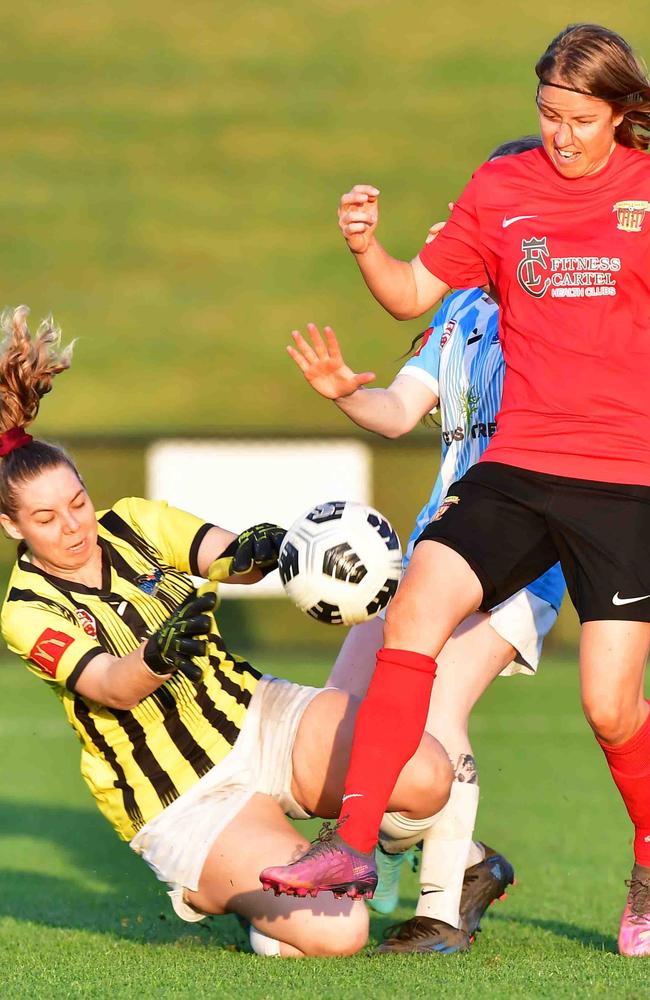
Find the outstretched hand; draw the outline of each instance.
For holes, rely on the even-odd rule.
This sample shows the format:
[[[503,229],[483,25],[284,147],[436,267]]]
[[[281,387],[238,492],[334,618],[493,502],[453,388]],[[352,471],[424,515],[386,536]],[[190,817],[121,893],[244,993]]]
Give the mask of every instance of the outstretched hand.
[[[342,195],[338,209],[338,215],[339,227],[351,251],[355,254],[363,254],[367,250],[373,235],[377,227],[379,218],[378,203],[379,190],[371,185],[355,185],[350,191]]]
[[[333,400],[348,396],[364,385],[374,380],[376,376],[373,372],[354,373],[345,363],[334,331],[328,325],[324,329],[324,340],[316,324],[309,323],[307,328],[311,339],[311,346],[297,329],[292,332],[295,346],[287,346],[287,351],[314,390],[325,398]]]

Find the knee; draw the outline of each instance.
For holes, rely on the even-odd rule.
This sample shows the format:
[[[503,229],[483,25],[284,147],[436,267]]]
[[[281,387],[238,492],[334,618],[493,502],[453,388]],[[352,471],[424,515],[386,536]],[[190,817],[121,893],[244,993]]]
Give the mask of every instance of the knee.
[[[306,939],[302,940],[298,945],[306,957],[347,957],[355,954],[365,946],[368,940],[369,926],[368,911],[362,902],[355,902],[347,915],[326,916],[314,922]]]
[[[440,811],[448,801],[454,776],[452,765],[442,745],[434,738],[426,733],[417,753],[409,764],[408,815],[415,819],[423,819],[434,815]]]
[[[625,742],[632,737],[642,723],[638,713],[633,706],[628,705],[623,699],[618,699],[615,694],[605,703],[586,694],[583,697],[583,708],[585,716],[596,737],[604,743],[615,745]]]

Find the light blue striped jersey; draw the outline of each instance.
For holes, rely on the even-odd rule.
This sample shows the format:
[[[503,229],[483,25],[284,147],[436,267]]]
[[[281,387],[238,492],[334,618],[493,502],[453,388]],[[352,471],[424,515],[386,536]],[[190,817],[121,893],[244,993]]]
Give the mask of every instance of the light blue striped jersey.
[[[496,430],[496,417],[500,406],[505,366],[498,335],[498,308],[495,302],[479,288],[453,292],[436,312],[416,354],[403,366],[399,374],[418,378],[438,396],[442,431],[440,468],[429,499],[419,514],[405,554],[405,566],[410,558],[416,540],[432,519],[446,496],[450,486],[478,461]],[[559,562],[526,588],[558,610],[566,588]]]

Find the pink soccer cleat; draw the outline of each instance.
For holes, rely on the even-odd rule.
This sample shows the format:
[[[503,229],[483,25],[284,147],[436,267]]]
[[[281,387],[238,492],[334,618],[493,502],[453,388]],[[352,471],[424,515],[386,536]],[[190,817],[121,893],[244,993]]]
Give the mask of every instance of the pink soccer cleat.
[[[630,880],[625,883],[630,888],[625,908],[622,915],[618,940],[618,947],[620,954],[632,957],[650,956],[650,869],[634,864]]]
[[[352,899],[372,898],[378,880],[373,851],[367,854],[352,849],[336,832],[338,828],[325,823],[317,839],[302,857],[289,865],[267,868],[259,875],[264,891],[273,889],[276,895],[284,894],[302,897],[309,895],[314,897],[323,891],[331,891],[338,899],[346,895]]]

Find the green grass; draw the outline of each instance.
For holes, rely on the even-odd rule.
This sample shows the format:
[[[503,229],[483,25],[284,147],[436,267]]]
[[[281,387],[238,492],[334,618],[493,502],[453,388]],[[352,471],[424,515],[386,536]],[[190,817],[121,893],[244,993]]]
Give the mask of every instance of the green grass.
[[[339,195],[357,180],[371,180],[383,189],[383,236],[396,254],[412,254],[474,169],[497,142],[535,129],[533,64],[551,37],[570,20],[595,19],[619,29],[650,57],[650,32],[644,0],[632,0],[614,10],[605,0],[552,0],[538,6],[509,0],[497,4],[376,0],[240,0],[236,3],[159,0],[66,1],[24,0],[1,15],[0,106],[3,152],[0,162],[1,302],[31,304],[37,317],[52,309],[69,337],[80,337],[74,371],[46,402],[41,428],[46,431],[273,428],[340,429],[348,422],[306,389],[283,352],[291,328],[309,321],[330,322],[339,330],[352,364],[376,368],[380,381],[389,378],[420,322],[400,327],[371,301],[338,234],[334,214]]]
[[[233,917],[215,918],[207,927],[186,925],[175,919],[162,889],[145,865],[118,840],[93,805],[78,773],[78,748],[54,699],[13,660],[0,666],[3,693],[0,720],[0,992],[8,997],[188,997],[252,998],[317,997],[329,1000],[408,998],[609,998],[639,1000],[650,996],[650,965],[615,955],[615,938],[631,857],[629,824],[600,754],[581,717],[578,705],[575,662],[546,659],[539,678],[497,681],[477,711],[472,731],[483,785],[479,835],[513,859],[519,881],[506,902],[492,909],[470,954],[455,957],[385,958],[366,953],[349,960],[270,961],[245,953],[248,944]],[[254,662],[308,683],[321,681],[329,666],[322,661],[307,667],[278,656],[258,655]],[[407,917],[415,899],[415,882],[411,875],[403,884],[403,905],[396,918]],[[391,919],[372,918],[372,937],[376,942]]]
[[[114,0],[110,2],[23,0],[0,14],[0,106],[3,152],[0,162],[0,303],[28,302],[37,318],[52,309],[69,337],[80,337],[75,365],[44,403],[40,433],[251,429],[340,430],[350,425],[306,389],[283,353],[289,329],[311,319],[337,327],[352,365],[375,368],[382,385],[420,324],[398,326],[370,300],[337,233],[334,211],[339,194],[357,180],[369,179],[383,188],[382,235],[395,254],[410,255],[474,168],[498,141],[535,129],[532,64],[552,35],[568,21],[590,19],[613,25],[650,57],[647,4],[633,0],[613,11],[605,0],[497,4],[375,0],[237,1]],[[474,727],[482,777],[481,835],[513,857],[521,882],[507,903],[490,916],[471,954],[447,961],[361,957],[351,961],[276,963],[234,952],[245,940],[230,917],[196,928],[176,922],[157,882],[96,814],[78,774],[77,747],[55,703],[12,661],[0,666],[0,994],[10,997],[319,997],[340,1000],[435,997],[650,997],[650,967],[614,955],[614,938],[630,859],[629,826],[596,747],[579,716],[574,668],[548,659],[540,680],[499,682],[482,703]],[[118,451],[91,464],[90,477],[123,494],[142,478],[139,458]],[[381,465],[378,503],[392,513],[404,479]],[[407,528],[427,486],[423,479],[404,518]],[[323,665],[290,672],[299,679],[324,677]],[[416,893],[413,880],[405,884],[405,917]],[[373,920],[375,941],[388,921]],[[267,667],[288,672],[279,657]]]

